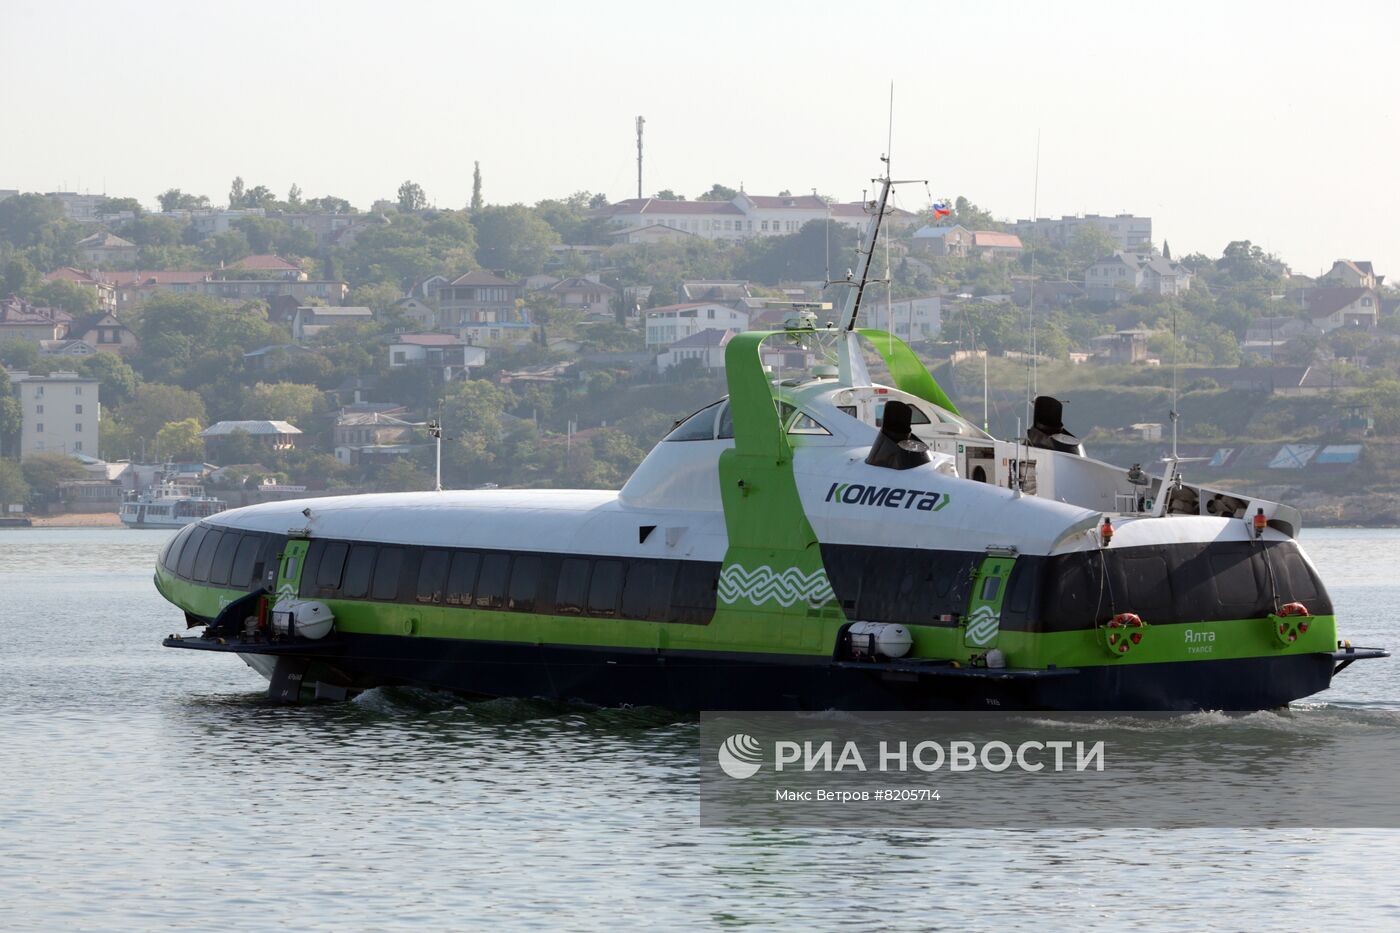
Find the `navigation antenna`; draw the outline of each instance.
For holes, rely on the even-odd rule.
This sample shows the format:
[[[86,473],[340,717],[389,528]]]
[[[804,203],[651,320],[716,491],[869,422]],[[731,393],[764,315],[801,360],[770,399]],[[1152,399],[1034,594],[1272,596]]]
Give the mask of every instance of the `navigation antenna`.
[[[1027,427],[1033,423],[1033,401],[1038,391],[1038,336],[1035,324],[1035,297],[1036,289],[1035,266],[1035,249],[1030,251],[1028,316],[1029,338],[1031,357],[1027,371]],[[1032,230],[1038,214],[1038,194],[1040,151],[1040,130],[1037,130],[1037,138],[1033,189]]]
[[[637,151],[637,196],[639,200],[643,198],[643,128],[646,121],[643,116],[639,115],[636,119]]]

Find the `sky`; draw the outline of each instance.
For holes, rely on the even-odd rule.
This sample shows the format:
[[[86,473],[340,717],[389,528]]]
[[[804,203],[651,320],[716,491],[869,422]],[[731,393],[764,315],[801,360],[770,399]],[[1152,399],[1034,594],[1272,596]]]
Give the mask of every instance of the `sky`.
[[[1152,216],[1157,245],[1218,255],[1229,240],[1250,239],[1310,275],[1339,258],[1371,259],[1382,273],[1400,276],[1400,211],[1397,41],[1400,3],[1206,3],[780,2],[416,2],[85,2],[6,0],[0,13],[0,189],[89,191],[153,202],[171,186],[224,201],[234,175],[283,195],[296,182],[309,198],[333,193],[363,208],[411,178],[438,207],[465,206],[478,160],[488,203],[528,202],[587,189],[615,200],[636,195],[635,116],[645,115],[645,193],[668,188],[692,198],[718,182],[759,194],[818,192],[851,201],[870,188],[888,142],[897,178],[927,179],[934,197],[964,195],[1000,218],[1129,212]],[[922,184],[899,189],[900,207],[927,206]]]

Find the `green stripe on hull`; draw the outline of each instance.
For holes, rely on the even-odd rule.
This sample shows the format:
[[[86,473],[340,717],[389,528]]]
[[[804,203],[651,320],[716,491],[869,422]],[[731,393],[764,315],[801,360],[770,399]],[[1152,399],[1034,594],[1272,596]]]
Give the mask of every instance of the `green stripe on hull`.
[[[716,651],[821,656],[831,655],[842,620],[838,618],[802,618],[789,614],[730,610],[721,604],[709,626],[424,606],[352,600],[327,600],[341,630],[354,633],[583,646]],[[997,642],[1012,668],[1117,666],[1169,662],[1273,657],[1333,651],[1337,640],[1334,616],[1314,616],[1297,642],[1284,646],[1273,636],[1273,620],[1266,618],[1152,626],[1143,629],[1143,638],[1125,658],[1110,656],[1100,630],[1038,633],[1002,629]],[[170,602],[198,616],[210,618],[243,593],[231,589],[188,583],[160,568],[156,575],[156,586]],[[914,643],[910,658],[966,659],[974,651],[964,646],[964,629],[959,626],[939,627],[910,625]]]

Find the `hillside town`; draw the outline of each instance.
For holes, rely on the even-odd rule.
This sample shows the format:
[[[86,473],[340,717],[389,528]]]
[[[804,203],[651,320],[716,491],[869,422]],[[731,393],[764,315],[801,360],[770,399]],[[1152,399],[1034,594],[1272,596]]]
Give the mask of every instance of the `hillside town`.
[[[769,196],[717,184],[692,200],[669,191],[616,201],[586,191],[528,206],[487,204],[478,166],[471,205],[437,208],[413,181],[363,211],[334,196],[307,198],[295,184],[284,199],[236,178],[223,205],[170,188],[148,205],[137,198],[0,189],[0,504],[11,519],[48,512],[114,514],[122,501],[162,483],[196,484],[233,506],[293,495],[432,488],[436,424],[441,424],[443,484],[618,486],[674,421],[723,393],[724,348],[737,332],[779,328],[799,309],[830,317],[872,209],[868,202],[784,191]],[[1133,461],[1157,458],[1170,438],[1168,386],[1181,386],[1181,441],[1221,478],[1258,476],[1332,498],[1319,514],[1337,521],[1354,518],[1341,498],[1400,468],[1400,296],[1365,258],[1340,258],[1318,276],[1303,275],[1247,239],[1222,244],[1220,255],[1175,255],[1149,217],[1123,213],[999,220],[963,197],[894,208],[862,323],[910,341],[971,418],[1011,437],[1023,412],[1028,374],[1066,400],[1078,434]],[[813,364],[810,350],[778,344],[764,360],[777,373]]]

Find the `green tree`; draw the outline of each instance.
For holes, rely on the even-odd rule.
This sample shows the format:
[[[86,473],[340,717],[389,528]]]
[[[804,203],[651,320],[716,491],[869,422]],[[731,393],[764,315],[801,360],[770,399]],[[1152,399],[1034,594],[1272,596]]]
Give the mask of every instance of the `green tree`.
[[[474,213],[479,211],[484,207],[482,193],[482,179],[479,161],[475,161],[473,173],[472,194],[469,209]]]
[[[402,492],[432,490],[434,481],[432,475],[406,458],[398,458],[378,470],[375,480],[376,489],[387,492]]]
[[[28,259],[22,256],[13,256],[5,262],[3,273],[0,277],[0,297],[29,294],[42,280],[38,271]]]
[[[89,475],[80,461],[70,455],[58,452],[35,453],[22,462],[23,478],[37,496],[52,498],[61,482],[88,479]]]
[[[17,338],[10,338],[0,342],[0,363],[13,370],[26,371],[33,371],[39,362],[39,345],[34,341]]]
[[[13,504],[18,505],[23,505],[28,502],[31,494],[31,489],[18,462],[6,459],[0,459],[0,507]]]
[[[180,188],[171,188],[156,196],[162,211],[171,212],[178,210],[191,210],[208,209],[211,205],[210,199],[204,195],[195,195],[183,193]],[[241,186],[241,178],[237,181]]]
[[[146,382],[136,388],[130,401],[122,405],[119,410],[122,420],[130,426],[135,436],[153,443],[161,427],[169,423],[192,419],[202,424],[208,422],[204,402],[198,393],[177,386]]]
[[[96,207],[96,212],[99,216],[126,212],[130,212],[138,216],[142,214],[143,208],[137,199],[128,197],[122,198],[112,198],[108,197],[101,200]]]
[[[76,316],[89,314],[97,310],[97,298],[95,290],[71,281],[58,279],[46,282],[32,292],[32,297],[35,302],[44,306],[59,308]]]
[[[36,246],[42,242],[46,229],[62,221],[65,215],[61,203],[55,199],[37,194],[20,194],[0,201],[0,239],[18,248]]]
[[[7,372],[0,366],[0,456],[17,456],[19,435],[22,425],[22,411],[18,400],[15,396]]]
[[[112,411],[105,410],[99,424],[99,448],[105,459],[113,460],[138,457],[141,451],[140,442],[131,428]],[[110,354],[97,354],[104,357]],[[106,405],[104,392],[104,409]]]
[[[157,431],[156,444],[162,458],[172,461],[198,461],[204,458],[204,441],[199,435],[202,430],[201,422],[193,418],[166,423]]]
[[[702,201],[716,201],[721,202],[733,200],[739,193],[736,189],[731,188],[718,183],[714,183],[710,190],[698,196],[697,200]]]
[[[356,213],[355,209],[348,200],[331,195],[319,198],[311,199],[306,202],[305,208],[310,211],[340,214]]]
[[[174,383],[190,388],[216,382],[224,376],[236,384],[243,374],[242,353],[267,345],[287,343],[288,335],[285,329],[267,322],[265,309],[259,302],[235,306],[210,297],[168,293],[154,296],[138,309],[129,324],[141,340],[140,352],[133,360],[134,367],[151,381]]]
[[[203,252],[208,262],[226,265],[231,265],[251,254],[252,248],[246,235],[238,230],[230,230],[209,238],[204,242]]]
[[[550,249],[560,242],[559,234],[529,208],[521,204],[488,206],[473,215],[473,223],[476,229],[478,261],[483,268],[506,270],[521,276],[540,272],[550,255]]]
[[[89,378],[97,379],[100,383],[100,397],[104,406],[115,407],[130,399],[136,390],[138,379],[134,370],[119,356],[113,353],[100,352],[83,359],[78,365],[78,371]]]
[[[237,209],[243,207],[246,194],[246,187],[244,181],[241,176],[236,176],[232,181],[229,194],[229,209]]]
[[[185,230],[189,224],[172,217],[152,216],[148,215],[136,218],[121,228],[121,235],[140,246],[178,246],[183,242]]]
[[[317,386],[292,383],[270,383],[259,382],[246,391],[241,410],[244,418],[250,420],[284,420],[300,427],[308,426],[312,415],[323,406],[324,398]]]
[[[444,433],[443,444],[444,470],[450,469],[462,481],[481,482],[478,471],[489,466],[495,458],[494,444],[503,434],[503,414],[513,406],[514,400],[509,390],[484,380],[466,380],[453,386],[444,400],[442,419]]]
[[[303,206],[302,194],[303,195],[302,189],[294,182],[289,189],[287,200],[288,208],[299,209]]]
[[[426,209],[427,201],[423,188],[412,180],[406,180],[398,187],[397,198],[399,209],[405,213],[411,213]]]

